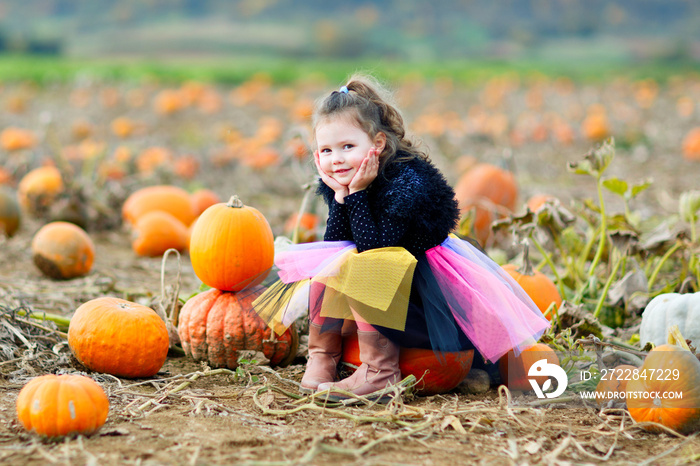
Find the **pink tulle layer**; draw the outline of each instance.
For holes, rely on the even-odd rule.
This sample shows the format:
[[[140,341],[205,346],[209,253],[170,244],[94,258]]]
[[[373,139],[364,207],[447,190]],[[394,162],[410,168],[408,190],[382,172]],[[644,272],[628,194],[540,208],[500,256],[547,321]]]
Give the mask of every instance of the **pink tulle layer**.
[[[533,344],[549,326],[549,323],[529,297],[515,281],[498,266],[485,266],[484,262],[491,260],[477,250],[478,255],[469,260],[474,254],[469,243],[454,239],[449,239],[449,244],[435,247],[426,252],[426,257],[458,325],[486,359],[494,362],[513,348],[517,353]]]

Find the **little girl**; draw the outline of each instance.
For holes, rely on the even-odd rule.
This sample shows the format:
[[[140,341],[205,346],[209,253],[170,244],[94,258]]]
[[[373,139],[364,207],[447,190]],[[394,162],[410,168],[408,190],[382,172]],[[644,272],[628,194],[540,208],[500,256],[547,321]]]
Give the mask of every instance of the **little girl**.
[[[276,256],[281,278],[253,303],[256,310],[279,334],[299,315],[299,309],[310,310],[309,357],[301,385],[306,392],[338,388],[360,395],[368,395],[400,380],[399,347],[428,348],[440,353],[475,349],[487,360],[495,362],[512,348],[517,352],[533,344],[550,325],[520,286],[493,261],[469,243],[449,234],[457,225],[459,212],[453,189],[421,150],[406,137],[403,120],[396,108],[381,96],[382,88],[367,76],[353,76],[346,85],[319,101],[313,117],[315,144],[314,161],[321,180],[318,191],[328,205],[329,213],[323,242],[298,244]],[[351,376],[336,383],[337,367],[342,354],[342,331],[350,320],[356,324],[361,365]]]

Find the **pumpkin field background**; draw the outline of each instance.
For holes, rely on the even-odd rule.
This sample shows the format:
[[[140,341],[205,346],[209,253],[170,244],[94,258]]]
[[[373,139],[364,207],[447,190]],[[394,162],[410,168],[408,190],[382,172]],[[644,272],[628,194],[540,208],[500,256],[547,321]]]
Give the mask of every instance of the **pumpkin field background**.
[[[315,178],[310,159],[309,115],[315,99],[343,84],[335,74],[311,73],[285,81],[264,73],[253,73],[233,83],[157,76],[111,79],[83,73],[60,79],[8,81],[0,84],[0,185],[15,196],[23,176],[39,166],[57,166],[66,188],[33,213],[23,206],[17,233],[0,241],[0,460],[8,464],[479,464],[693,464],[700,458],[700,444],[695,435],[645,431],[622,409],[605,409],[580,401],[534,405],[496,387],[477,395],[456,390],[435,396],[406,396],[403,402],[385,406],[321,407],[299,397],[297,383],[304,372],[305,339],[292,366],[272,369],[260,363],[260,355],[246,354],[236,370],[213,369],[171,350],[161,372],[149,379],[130,379],[86,371],[70,355],[60,317],[67,320],[82,303],[101,296],[115,296],[167,311],[203,290],[186,252],[140,256],[132,248],[134,229],[122,220],[122,206],[131,193],[145,186],[170,184],[192,192],[208,188],[224,202],[234,195],[266,216],[276,237],[294,237],[289,218],[301,209],[325,217],[322,202],[308,194]],[[596,333],[602,341],[634,347],[642,309],[653,295],[673,291],[698,291],[698,243],[695,232],[700,201],[690,202],[691,213],[682,213],[681,199],[692,199],[700,169],[700,73],[670,73],[662,78],[618,73],[598,79],[578,79],[534,72],[494,71],[474,80],[446,73],[428,77],[419,74],[389,75],[410,132],[428,148],[431,158],[453,186],[479,163],[493,164],[513,172],[517,185],[517,205],[499,223],[498,232],[484,246],[499,263],[521,263],[523,239],[529,238],[531,263],[554,280],[551,265],[559,272],[566,299],[547,341],[559,349],[575,350],[575,341]],[[46,441],[24,431],[17,421],[14,402],[23,384],[40,374],[84,372],[104,387],[111,406],[106,424],[93,436]],[[70,220],[83,226],[95,244],[95,262],[87,276],[65,280],[46,278],[32,262],[31,242],[40,227],[52,220]],[[582,259],[584,274],[593,260],[600,261],[583,285],[563,272],[580,258],[586,243],[592,247]],[[556,198],[539,216],[528,216],[525,202],[539,193]],[[559,249],[539,233],[548,227],[562,233]],[[621,280],[641,270],[649,289]],[[608,229],[599,247],[601,217],[606,216]],[[25,316],[29,313],[58,317],[47,321]],[[322,223],[313,231],[296,232],[321,237]],[[459,232],[473,234],[466,219]],[[609,238],[621,238],[628,247],[620,247]],[[603,179],[618,180],[602,187]]]

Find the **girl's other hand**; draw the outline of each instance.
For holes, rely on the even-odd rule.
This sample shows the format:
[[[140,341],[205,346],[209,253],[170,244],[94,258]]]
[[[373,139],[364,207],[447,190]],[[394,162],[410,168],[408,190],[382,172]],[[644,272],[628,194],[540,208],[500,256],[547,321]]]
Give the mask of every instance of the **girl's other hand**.
[[[378,174],[379,157],[377,153],[376,148],[372,147],[355,174],[348,186],[349,194],[366,189],[377,176]]]
[[[335,201],[343,205],[344,201],[344,197],[349,194],[348,187],[340,184],[340,183],[323,171],[320,165],[319,154],[317,150],[314,153],[314,161],[318,172],[323,182],[335,192]]]

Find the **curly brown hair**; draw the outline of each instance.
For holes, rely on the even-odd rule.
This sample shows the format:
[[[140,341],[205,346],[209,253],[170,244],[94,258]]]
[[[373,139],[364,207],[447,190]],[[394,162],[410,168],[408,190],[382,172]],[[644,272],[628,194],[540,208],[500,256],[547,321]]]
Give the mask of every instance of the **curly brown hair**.
[[[355,74],[349,78],[344,87],[348,90],[334,91],[317,101],[313,115],[312,123],[314,128],[326,119],[348,113],[356,122],[372,139],[380,132],[386,134],[386,146],[380,157],[380,171],[390,163],[411,160],[417,157],[429,160],[428,155],[417,143],[407,137],[403,118],[397,108],[393,105],[391,95],[383,85],[375,78],[365,74]]]

